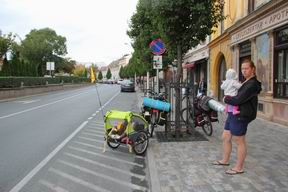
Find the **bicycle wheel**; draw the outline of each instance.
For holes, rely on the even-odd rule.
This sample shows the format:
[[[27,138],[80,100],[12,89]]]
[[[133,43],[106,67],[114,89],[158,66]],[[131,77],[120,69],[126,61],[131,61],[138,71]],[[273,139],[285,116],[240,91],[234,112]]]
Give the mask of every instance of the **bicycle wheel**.
[[[150,123],[149,127],[149,131],[150,137],[153,137],[154,128],[155,128],[158,117],[158,113],[154,112],[152,112],[151,115]]]
[[[149,141],[147,133],[144,131],[140,131],[138,134],[138,135],[133,144],[133,150],[136,155],[142,155],[146,152],[148,145]]]
[[[120,146],[120,142],[114,139],[110,138],[109,137],[107,143],[110,148],[115,149],[119,147]]]
[[[191,113],[189,110],[187,114],[187,112],[188,108],[185,108],[181,110],[181,113],[180,111],[182,121],[184,121],[187,127],[188,126],[192,126],[194,122],[193,123],[193,118],[191,117]]]
[[[202,128],[204,132],[207,136],[211,136],[213,132],[213,129],[212,124],[210,118],[207,114],[203,114],[204,124],[203,123]]]

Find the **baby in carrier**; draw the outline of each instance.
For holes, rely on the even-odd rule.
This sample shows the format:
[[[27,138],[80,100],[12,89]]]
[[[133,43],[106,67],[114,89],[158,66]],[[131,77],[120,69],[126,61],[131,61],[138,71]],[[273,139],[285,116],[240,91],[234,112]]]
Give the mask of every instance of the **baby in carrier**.
[[[113,127],[111,133],[113,133],[109,136],[113,139],[119,140],[120,139],[124,138],[126,136],[125,131],[127,127],[128,123],[128,122],[126,119],[122,121],[119,121],[117,125]]]

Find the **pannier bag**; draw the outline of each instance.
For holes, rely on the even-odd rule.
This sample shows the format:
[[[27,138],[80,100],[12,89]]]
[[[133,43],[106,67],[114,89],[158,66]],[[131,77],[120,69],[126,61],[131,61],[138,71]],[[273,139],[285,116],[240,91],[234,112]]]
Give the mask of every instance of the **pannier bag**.
[[[217,111],[211,110],[209,113],[210,118],[211,122],[215,122],[218,121],[218,115]]]

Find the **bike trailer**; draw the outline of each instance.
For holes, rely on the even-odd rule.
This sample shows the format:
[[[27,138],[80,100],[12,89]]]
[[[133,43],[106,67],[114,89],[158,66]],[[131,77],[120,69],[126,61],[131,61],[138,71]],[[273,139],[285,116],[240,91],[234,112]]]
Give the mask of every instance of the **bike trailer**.
[[[105,123],[105,143],[107,143],[109,147],[113,148],[113,149],[117,148],[121,144],[127,144],[129,148],[129,151],[133,150],[138,156],[144,154],[148,146],[148,123],[140,114],[128,111],[111,110],[106,113],[104,121]],[[119,122],[125,122],[125,129],[122,129],[121,132],[116,128],[119,126]],[[104,152],[105,150],[105,144],[104,146]]]

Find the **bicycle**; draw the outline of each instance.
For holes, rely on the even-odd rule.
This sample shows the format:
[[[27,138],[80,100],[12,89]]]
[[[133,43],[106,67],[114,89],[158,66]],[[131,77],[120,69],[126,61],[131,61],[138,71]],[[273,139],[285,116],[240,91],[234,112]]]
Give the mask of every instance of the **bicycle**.
[[[212,123],[210,116],[212,111],[211,112],[210,108],[204,105],[200,105],[201,99],[202,98],[201,96],[197,96],[195,100],[193,101],[192,102],[189,94],[186,94],[182,100],[182,102],[186,99],[188,99],[188,103],[187,107],[181,110],[181,113],[180,111],[182,121],[184,121],[187,127],[193,127],[193,125],[196,127],[202,127],[202,129],[207,136],[211,136],[213,132],[213,128]],[[214,118],[213,121],[214,123]]]
[[[149,133],[150,137],[153,137],[154,128],[158,125],[163,126],[161,125],[165,125],[167,117],[167,112],[152,108],[143,106],[142,111],[142,115],[146,120],[149,124]],[[166,99],[167,94],[163,92],[158,94],[150,89],[146,89],[146,91],[143,95],[153,99],[162,101],[164,102],[168,102]]]

